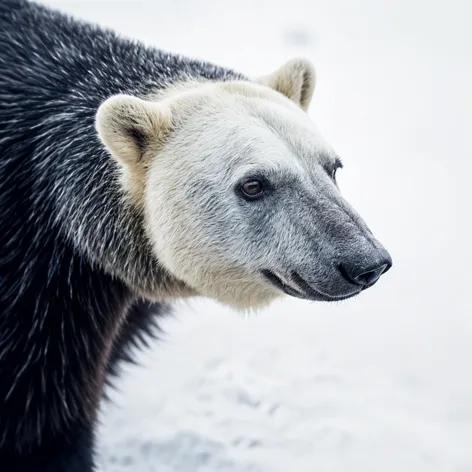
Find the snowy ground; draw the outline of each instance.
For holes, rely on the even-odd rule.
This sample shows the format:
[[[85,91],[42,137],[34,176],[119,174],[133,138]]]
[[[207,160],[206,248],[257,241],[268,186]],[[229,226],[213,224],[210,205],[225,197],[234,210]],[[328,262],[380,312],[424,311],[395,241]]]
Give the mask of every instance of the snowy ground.
[[[376,286],[358,298],[336,305],[314,304],[292,300],[282,301],[257,317],[242,318],[215,304],[200,301],[180,310],[176,318],[165,323],[166,339],[142,354],[142,366],[126,370],[114,403],[103,411],[100,440],[102,472],[290,472],[472,472],[472,328],[470,223],[472,150],[472,3],[465,0],[399,0],[387,2],[372,0],[211,1],[207,0],[85,1],[51,0],[47,2],[158,46],[221,63],[253,75],[267,73],[293,55],[305,55],[316,63],[319,78],[311,115],[346,163],[339,177],[341,188],[392,254],[396,266]]]

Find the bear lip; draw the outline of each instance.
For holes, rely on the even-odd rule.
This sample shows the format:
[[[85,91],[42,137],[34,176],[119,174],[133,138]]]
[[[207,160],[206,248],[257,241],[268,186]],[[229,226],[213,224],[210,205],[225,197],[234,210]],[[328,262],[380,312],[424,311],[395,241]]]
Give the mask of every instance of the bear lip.
[[[296,272],[292,270],[291,279],[296,283],[297,287],[296,289],[283,280],[273,272],[267,269],[261,270],[261,272],[268,281],[274,286],[286,294],[297,298],[314,301],[341,301],[352,297],[359,294],[362,290],[357,290],[348,294],[338,296],[328,295],[317,290]]]
[[[268,281],[274,286],[288,295],[298,298],[306,299],[306,294],[292,287],[285,282],[278,276],[273,272],[267,269],[260,271]]]
[[[315,288],[296,272],[292,270],[291,277],[298,286],[303,289],[310,299],[322,301],[339,301],[347,299],[357,295],[362,291],[362,288],[353,291],[347,294],[339,295],[340,296],[333,295],[329,295],[322,292]]]

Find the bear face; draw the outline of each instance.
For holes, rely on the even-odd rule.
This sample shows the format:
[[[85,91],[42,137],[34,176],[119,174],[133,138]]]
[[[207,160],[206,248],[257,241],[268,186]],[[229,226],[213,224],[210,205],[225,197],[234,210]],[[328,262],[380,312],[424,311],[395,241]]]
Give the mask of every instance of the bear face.
[[[334,178],[341,161],[322,137],[306,113],[314,91],[315,75],[311,64],[303,60],[292,60],[272,74],[254,81],[203,82],[191,81],[179,84],[145,99],[123,95],[112,96],[101,105],[96,115],[96,127],[101,140],[120,164],[123,188],[142,218],[156,258],[172,275],[200,294],[241,309],[262,307],[282,293],[311,300],[336,301],[351,297],[374,284],[391,265],[391,257],[375,238],[361,218],[342,197]]]

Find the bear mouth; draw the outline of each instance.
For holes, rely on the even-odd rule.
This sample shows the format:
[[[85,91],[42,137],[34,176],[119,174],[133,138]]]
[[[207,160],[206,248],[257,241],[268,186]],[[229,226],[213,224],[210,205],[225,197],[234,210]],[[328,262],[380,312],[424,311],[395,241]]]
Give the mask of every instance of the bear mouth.
[[[337,296],[328,295],[319,291],[311,285],[294,270],[291,274],[291,281],[295,283],[292,285],[288,282],[284,280],[272,271],[265,269],[261,271],[262,275],[274,286],[288,295],[297,298],[314,301],[341,301],[352,297],[360,293],[361,290],[357,290],[348,294]]]

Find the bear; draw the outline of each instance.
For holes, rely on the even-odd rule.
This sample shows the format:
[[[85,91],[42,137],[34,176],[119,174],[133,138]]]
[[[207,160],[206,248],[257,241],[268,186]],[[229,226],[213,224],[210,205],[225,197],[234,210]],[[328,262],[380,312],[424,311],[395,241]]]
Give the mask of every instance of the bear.
[[[3,472],[90,472],[95,470],[95,439],[98,409],[106,386],[118,372],[120,362],[132,360],[133,347],[157,333],[160,318],[171,312],[174,300],[203,295],[238,310],[257,310],[286,295],[308,300],[334,302],[350,298],[373,286],[392,265],[391,256],[373,235],[364,221],[342,196],[336,181],[336,171],[342,166],[340,158],[320,134],[308,114],[317,76],[309,60],[295,57],[264,77],[252,77],[208,62],[158,50],[29,0],[3,0],[0,4],[0,464]]]

